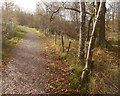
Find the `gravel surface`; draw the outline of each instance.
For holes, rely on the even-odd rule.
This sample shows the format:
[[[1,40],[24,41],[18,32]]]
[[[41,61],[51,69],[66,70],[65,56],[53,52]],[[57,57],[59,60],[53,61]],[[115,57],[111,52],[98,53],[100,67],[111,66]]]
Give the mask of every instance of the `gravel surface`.
[[[17,93],[24,94],[28,94],[33,93],[31,94],[45,93],[45,89],[47,86],[48,79],[45,74],[44,72],[45,68],[45,64],[47,60],[46,61],[42,55],[42,54],[44,51],[43,45],[39,38],[35,33],[31,32],[29,29],[25,36],[21,41],[20,44],[18,44],[12,52],[12,55],[10,60],[2,70],[2,93],[5,94],[19,94]]]

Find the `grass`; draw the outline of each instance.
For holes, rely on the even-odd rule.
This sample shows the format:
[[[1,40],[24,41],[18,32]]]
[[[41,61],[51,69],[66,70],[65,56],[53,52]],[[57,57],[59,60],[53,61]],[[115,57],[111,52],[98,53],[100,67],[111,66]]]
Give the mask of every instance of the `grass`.
[[[117,91],[117,90],[114,86],[114,85],[117,86],[118,71],[118,62],[119,62],[117,57],[117,53],[107,50],[109,49],[101,48],[95,48],[94,51],[94,56],[95,64],[94,69],[92,73],[91,83],[90,84],[92,89],[91,92],[93,93],[98,92],[102,94],[104,93],[108,93],[111,94],[111,92],[112,92],[116,93]],[[104,89],[101,88],[105,87],[104,88]],[[111,89],[112,91],[110,91]]]
[[[19,43],[19,42],[24,36],[26,32],[26,31],[21,29],[22,27],[21,25],[20,27],[16,28],[15,31],[14,36],[9,39],[7,37],[6,42],[4,41],[2,42],[3,44],[6,43],[4,48],[2,50],[2,54],[1,54],[3,57],[3,59],[5,55],[10,54],[8,53],[12,51],[11,50],[15,47],[15,45]],[[23,28],[24,28],[25,27],[23,27]]]
[[[84,66],[81,65],[80,62],[79,58],[77,57],[78,45],[78,41],[76,40],[70,40],[72,41],[70,51],[68,55],[66,53],[69,42],[69,39],[65,37],[64,40],[65,40],[64,45],[65,43],[65,53],[61,52],[61,46],[60,35],[57,40],[57,44],[54,43],[54,37],[52,36],[47,36],[42,32],[35,29],[31,29],[35,32],[36,32],[44,43],[44,47],[48,52],[49,56],[53,56],[51,55],[55,54],[59,55],[60,58],[59,58],[63,63],[64,61],[66,62],[68,66],[67,70],[71,72],[72,75],[71,75],[69,79],[71,86],[73,89],[77,89],[79,87],[80,83],[79,78],[84,67]],[[95,62],[94,71],[93,69],[92,77],[90,79],[90,91],[93,95],[96,91],[97,92],[100,90],[97,88],[101,88],[102,90],[102,86],[104,86],[107,93],[108,90],[106,89],[110,87],[107,85],[111,85],[108,83],[109,84],[104,84],[105,81],[106,83],[106,78],[109,77],[110,81],[115,82],[116,80],[114,79],[113,81],[113,76],[115,79],[118,74],[117,68],[115,67],[117,64],[117,60],[114,56],[114,53],[109,51],[109,50],[104,49],[100,48],[95,48],[94,50],[94,54],[93,58]],[[103,77],[102,78],[101,73],[103,73],[108,77]],[[49,64],[54,67],[55,67],[56,64],[54,63]],[[85,89],[83,88],[82,90],[84,94]],[[111,75],[112,76],[107,76],[107,75]],[[116,36],[117,35],[113,36],[116,37]],[[115,41],[116,39],[116,38],[114,39]],[[116,44],[116,43],[117,42],[113,43]],[[114,42],[113,40],[111,41]]]
[[[67,64],[67,70],[73,74],[69,77],[69,81],[72,89],[75,90],[77,89],[75,88],[78,88],[80,83],[80,79],[79,77],[81,73],[83,68],[80,64],[80,62],[77,56],[77,49],[78,41],[74,40],[71,40],[72,44],[71,42],[71,47],[68,55],[67,52],[67,48],[69,44],[69,38],[65,37],[64,38],[64,44],[65,52],[61,52],[61,43],[60,36],[58,36],[56,44],[55,45],[54,38],[53,36],[47,36],[42,32],[40,30],[40,32],[34,29],[31,29],[35,31],[33,32],[37,31],[36,32],[43,41],[45,46],[44,47],[46,51],[47,49],[48,53],[48,54],[50,57],[54,54],[58,55],[60,60],[63,62],[66,62]],[[56,67],[54,66],[57,64],[53,63],[49,65]]]

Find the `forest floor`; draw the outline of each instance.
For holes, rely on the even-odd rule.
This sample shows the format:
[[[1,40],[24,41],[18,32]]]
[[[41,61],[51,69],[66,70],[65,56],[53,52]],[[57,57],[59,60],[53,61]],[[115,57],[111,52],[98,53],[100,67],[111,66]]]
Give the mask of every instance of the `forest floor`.
[[[76,60],[73,53],[77,53],[77,45],[76,41],[72,40],[71,51],[70,49],[71,54],[69,54],[67,58],[65,54],[60,54],[60,45],[58,41],[56,45],[55,46],[53,37],[47,36],[43,33],[33,29],[34,28],[27,28],[26,30],[27,32],[23,39],[20,42],[10,53],[10,54],[3,59],[3,64],[5,65],[2,69],[2,75],[0,74],[2,77],[2,93],[5,94],[16,94],[18,93],[23,94],[27,93],[28,94],[33,93],[31,94],[49,93],[53,94],[54,93],[60,93],[58,94],[67,93],[80,93],[80,90],[76,89],[72,90],[70,83],[70,78],[72,74],[69,69],[70,65],[76,63]],[[92,88],[91,91],[94,95],[94,93],[99,94],[114,94],[118,93],[118,63],[119,62],[118,58],[118,47],[111,47],[110,49],[102,48],[95,48],[94,50],[94,54],[93,58],[95,62],[95,64],[92,76],[91,81],[90,87]],[[68,45],[68,41],[67,44],[65,41],[65,45]]]

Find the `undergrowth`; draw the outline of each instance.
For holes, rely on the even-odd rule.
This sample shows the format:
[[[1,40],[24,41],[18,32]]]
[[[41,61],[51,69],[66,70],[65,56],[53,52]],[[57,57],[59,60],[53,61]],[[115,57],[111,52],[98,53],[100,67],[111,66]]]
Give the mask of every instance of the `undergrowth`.
[[[85,88],[80,89],[80,84],[81,86],[83,82],[84,84],[84,82],[80,80],[80,77],[83,70],[84,66],[83,67],[81,63],[80,65],[80,61],[76,54],[77,54],[77,46],[78,42],[75,40],[71,40],[72,44],[71,42],[71,47],[69,52],[67,55],[67,49],[69,44],[69,40],[68,38],[64,38],[64,44],[65,52],[61,52],[61,45],[60,36],[58,36],[57,43],[56,45],[54,42],[54,37],[52,36],[47,36],[43,33],[36,30],[36,33],[40,36],[41,40],[46,40],[45,45],[44,47],[46,47],[44,48],[50,52],[48,53],[50,57],[52,54],[56,54],[59,55],[59,59],[63,62],[66,62],[67,64],[67,70],[72,74],[69,77],[70,87],[71,85],[72,90],[81,90],[81,94],[82,93],[86,92]],[[54,66],[56,65],[53,63],[49,65]]]
[[[69,43],[69,39],[68,38],[64,38],[65,52],[61,52],[61,45],[60,36],[58,36],[57,43],[56,45],[54,42],[54,37],[49,35],[50,36],[46,36],[43,32],[36,31],[39,35],[41,39],[41,40],[45,40],[45,46],[44,46],[46,50],[52,50],[50,51],[49,52],[50,55],[55,54],[59,55],[59,59],[63,62],[65,61],[67,64],[67,69],[71,74],[69,78],[69,81],[72,89],[75,90],[80,90],[81,94],[83,93],[83,94],[87,92],[89,89],[89,92],[93,94],[99,90],[96,88],[100,86],[98,84],[102,81],[100,80],[106,81],[102,78],[104,77],[101,77],[101,73],[99,72],[103,72],[104,74],[108,74],[108,72],[112,74],[118,74],[116,70],[111,70],[109,65],[107,64],[112,63],[116,63],[112,61],[114,61],[114,58],[110,57],[113,56],[113,53],[111,54],[108,53],[111,51],[102,49],[96,48],[94,50],[95,55],[92,57],[94,57],[93,59],[95,60],[94,69],[90,78],[90,83],[86,83],[87,79],[82,81],[81,82],[80,77],[84,67],[80,62],[79,58],[77,56],[78,45],[78,41],[76,40],[70,40],[72,41],[70,51],[67,55],[67,53],[66,51]],[[53,64],[52,62],[51,66],[55,66],[54,62]],[[103,84],[103,86],[107,86],[107,88],[109,84],[107,85]],[[109,60],[106,60],[106,58],[110,58]],[[105,58],[103,59],[102,60],[103,55]],[[113,76],[115,77],[117,75]],[[112,64],[111,67],[113,66]],[[95,50],[97,49],[97,51]],[[99,75],[100,73],[100,77]],[[100,81],[98,81],[99,79]]]
[[[2,55],[3,59],[5,55],[7,55],[9,52],[11,52],[12,49],[13,49],[13,47],[17,44],[18,44],[20,40],[23,38],[23,36],[25,35],[26,31],[21,29],[22,28],[22,26],[20,26],[14,29],[13,33],[12,33],[12,35],[6,33],[6,34],[3,34],[3,38],[2,38],[2,53],[1,54]],[[7,34],[7,35],[6,35]]]

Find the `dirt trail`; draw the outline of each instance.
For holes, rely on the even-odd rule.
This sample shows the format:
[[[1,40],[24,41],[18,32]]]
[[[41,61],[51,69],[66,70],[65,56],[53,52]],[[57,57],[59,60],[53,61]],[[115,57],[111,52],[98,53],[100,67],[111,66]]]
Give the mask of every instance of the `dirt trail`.
[[[45,93],[45,89],[47,86],[47,77],[45,75],[45,65],[46,61],[43,56],[42,58],[42,54],[44,51],[44,47],[43,49],[42,43],[39,38],[35,33],[31,32],[31,30],[28,30],[28,31],[23,39],[17,47],[13,50],[12,54],[11,59],[2,71],[2,93],[5,94],[15,94],[19,93],[23,94],[28,93],[26,94],[33,93],[31,94]]]

